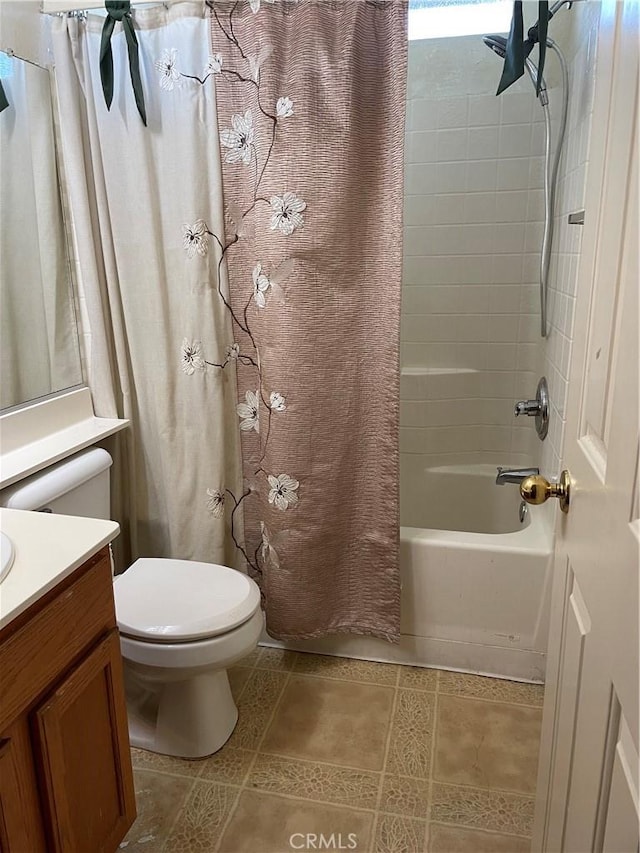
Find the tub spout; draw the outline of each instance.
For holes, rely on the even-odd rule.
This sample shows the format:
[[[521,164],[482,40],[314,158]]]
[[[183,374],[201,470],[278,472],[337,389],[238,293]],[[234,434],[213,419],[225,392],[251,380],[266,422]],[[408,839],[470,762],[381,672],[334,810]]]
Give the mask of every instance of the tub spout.
[[[496,485],[503,485],[507,483],[515,484],[519,484],[528,477],[539,475],[539,468],[507,469],[499,467],[497,468]]]

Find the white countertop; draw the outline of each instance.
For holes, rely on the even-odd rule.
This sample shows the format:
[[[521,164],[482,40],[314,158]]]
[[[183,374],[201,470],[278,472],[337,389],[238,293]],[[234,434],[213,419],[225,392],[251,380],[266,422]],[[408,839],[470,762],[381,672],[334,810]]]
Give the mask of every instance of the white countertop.
[[[2,508],[0,512],[0,528],[12,541],[15,551],[14,564],[0,585],[0,629],[6,625],[118,535],[119,525],[112,521],[9,509]]]
[[[91,395],[88,388],[80,388],[33,403],[17,410],[11,410],[0,415],[0,436],[2,447],[0,458],[0,488],[5,488],[127,427],[129,423],[127,419],[103,418],[94,416]]]

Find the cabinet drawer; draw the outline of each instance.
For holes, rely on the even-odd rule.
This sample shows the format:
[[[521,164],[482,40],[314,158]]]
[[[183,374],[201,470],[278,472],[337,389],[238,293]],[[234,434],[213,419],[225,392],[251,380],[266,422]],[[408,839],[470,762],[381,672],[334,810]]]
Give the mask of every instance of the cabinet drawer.
[[[36,602],[24,615],[21,625],[3,641],[0,650],[0,669],[2,684],[0,699],[0,731],[58,680],[79,655],[101,635],[116,626],[111,573],[108,550],[104,549],[99,555],[85,563],[70,579],[69,585],[52,597],[46,596],[44,602]]]

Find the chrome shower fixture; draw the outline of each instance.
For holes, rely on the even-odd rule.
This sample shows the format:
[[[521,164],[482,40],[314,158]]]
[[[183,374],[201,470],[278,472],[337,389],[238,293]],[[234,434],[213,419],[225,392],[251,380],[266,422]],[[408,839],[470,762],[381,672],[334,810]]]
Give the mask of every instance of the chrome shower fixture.
[[[518,401],[515,405],[514,412],[515,418],[524,415],[530,417],[535,417],[535,425],[537,434],[540,440],[544,440],[548,434],[549,420],[550,415],[549,392],[546,377],[542,376],[537,386],[535,399]]]
[[[505,37],[495,34],[483,36],[483,43],[487,46],[503,60],[506,56],[506,47],[507,41]],[[535,91],[538,81],[538,68],[530,58],[526,57],[524,62]],[[540,79],[540,92],[539,96],[541,104],[544,106],[548,104],[547,86],[543,75]]]
[[[548,17],[548,21],[559,11],[562,6],[567,5],[568,10],[572,8],[574,2],[579,2],[579,0],[558,0],[549,8]]]
[[[548,337],[547,308],[548,284],[553,232],[553,216],[559,164],[564,138],[567,118],[569,82],[566,60],[553,39],[548,37],[545,45],[556,54],[560,65],[562,80],[562,101],[557,143],[553,158],[551,154],[551,121],[549,109],[549,99],[545,79],[541,77],[538,97],[544,113],[545,127],[545,169],[544,180],[545,202],[545,217],[540,259],[540,286],[541,332],[542,337]],[[503,36],[492,34],[483,37],[483,42],[500,58],[505,59],[507,41]],[[538,68],[528,56],[524,61],[535,90],[538,82]],[[570,7],[575,0],[559,0],[549,9],[549,20],[565,3]]]

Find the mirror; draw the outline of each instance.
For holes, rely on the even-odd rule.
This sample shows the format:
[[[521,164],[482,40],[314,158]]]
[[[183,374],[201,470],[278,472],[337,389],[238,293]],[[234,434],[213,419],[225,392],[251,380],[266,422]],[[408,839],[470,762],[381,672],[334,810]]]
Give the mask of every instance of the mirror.
[[[9,105],[0,114],[0,371],[0,408],[10,407],[83,383],[68,250],[62,210],[55,145],[50,72],[33,63],[0,52],[0,79]]]

